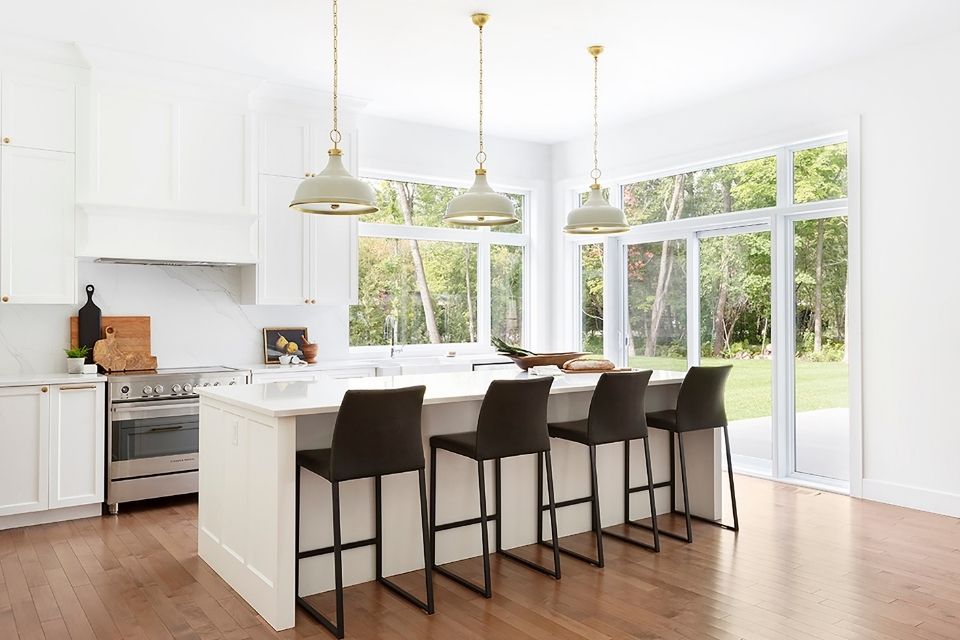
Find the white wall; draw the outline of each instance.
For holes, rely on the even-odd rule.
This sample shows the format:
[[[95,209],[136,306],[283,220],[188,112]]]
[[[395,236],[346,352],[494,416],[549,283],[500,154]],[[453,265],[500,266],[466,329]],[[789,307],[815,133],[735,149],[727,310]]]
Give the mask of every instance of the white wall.
[[[514,191],[528,191],[530,196],[529,210],[531,218],[528,222],[531,236],[530,308],[526,310],[530,324],[530,349],[546,350],[551,340],[551,321],[548,313],[552,303],[549,274],[553,248],[553,224],[551,220],[551,150],[548,145],[485,136],[488,176],[492,188]],[[394,174],[452,185],[469,186],[473,181],[478,141],[476,133],[362,115],[359,120],[360,175]]]
[[[344,307],[325,308],[249,306],[240,304],[240,269],[223,267],[167,267],[99,264],[83,261],[79,268],[79,289],[91,283],[97,288],[96,301],[106,315],[151,315],[153,348],[161,367],[222,364],[249,365],[262,361],[261,328],[271,326],[307,326],[311,339],[320,342],[320,358],[343,358],[348,356],[348,309]],[[472,176],[476,136],[467,132],[367,117],[360,124],[360,162],[362,167],[460,183]],[[55,372],[66,369],[62,348],[67,347],[69,319],[78,309],[70,306],[3,305],[0,309],[0,374]],[[487,142],[493,186],[532,190],[531,213],[549,215],[549,146],[491,138]],[[550,235],[542,233],[534,242],[534,251],[548,265]],[[546,290],[533,287],[532,298],[537,308],[547,309]],[[550,225],[539,225],[538,230],[545,231]],[[533,313],[535,323],[543,320]],[[531,331],[536,338],[544,332]]]
[[[955,459],[960,447],[960,405],[955,401],[960,342],[955,335],[960,302],[954,280],[960,217],[950,197],[958,168],[956,150],[960,137],[960,85],[955,81],[960,53],[960,34],[704,104],[628,126],[604,128],[600,154],[605,176],[620,178],[744,152],[774,144],[835,131],[859,115],[861,119],[862,304],[864,496],[960,516],[960,472]],[[556,196],[584,182],[591,163],[590,139],[584,138],[555,146],[553,156]],[[564,211],[556,207],[555,228],[561,227]]]

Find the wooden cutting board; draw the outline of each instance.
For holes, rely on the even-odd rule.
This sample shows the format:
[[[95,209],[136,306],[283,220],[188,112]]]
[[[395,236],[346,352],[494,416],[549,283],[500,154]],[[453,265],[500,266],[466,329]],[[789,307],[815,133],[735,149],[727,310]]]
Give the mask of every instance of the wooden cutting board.
[[[101,338],[104,338],[103,329],[108,326],[112,326],[115,330],[117,347],[125,353],[151,355],[151,316],[103,316],[101,320]],[[78,317],[70,317],[70,346],[77,346],[79,338],[78,331]]]

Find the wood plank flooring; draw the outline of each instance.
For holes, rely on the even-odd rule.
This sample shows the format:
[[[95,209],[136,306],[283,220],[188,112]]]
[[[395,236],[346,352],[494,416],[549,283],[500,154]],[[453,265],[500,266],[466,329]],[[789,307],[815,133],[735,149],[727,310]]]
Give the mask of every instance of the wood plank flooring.
[[[744,477],[737,477],[742,529],[739,535],[697,523],[692,546],[666,539],[659,555],[605,538],[606,568],[599,570],[565,557],[560,583],[501,558],[493,558],[495,598],[487,601],[437,575],[437,614],[429,617],[372,583],[349,588],[346,595],[347,638],[480,638],[553,640],[623,638],[807,640],[897,639],[950,640],[960,639],[960,520]],[[155,501],[124,509],[118,518],[104,517],[0,532],[0,639],[217,639],[244,640],[330,638],[313,620],[298,611],[296,628],[277,634],[196,556],[196,501],[188,497]],[[464,561],[455,568],[479,579],[479,561]],[[397,581],[420,594],[419,573],[400,577]],[[578,535],[566,542],[587,551],[592,540]],[[316,603],[331,611],[332,598],[321,594]],[[530,548],[524,552],[539,558],[541,551]]]

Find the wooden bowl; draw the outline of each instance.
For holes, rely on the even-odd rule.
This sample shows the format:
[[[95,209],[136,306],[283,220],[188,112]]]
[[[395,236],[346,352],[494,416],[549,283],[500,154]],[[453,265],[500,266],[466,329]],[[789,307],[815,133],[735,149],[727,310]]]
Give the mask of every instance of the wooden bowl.
[[[557,353],[550,353],[527,356],[516,356],[505,354],[517,364],[521,369],[526,370],[534,366],[544,366],[553,365],[560,367],[569,360],[588,355],[587,353],[579,352],[561,352]]]

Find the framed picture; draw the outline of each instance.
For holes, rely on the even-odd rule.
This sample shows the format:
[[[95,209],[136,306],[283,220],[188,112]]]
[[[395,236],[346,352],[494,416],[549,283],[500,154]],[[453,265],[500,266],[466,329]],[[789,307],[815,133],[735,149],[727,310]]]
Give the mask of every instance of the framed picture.
[[[307,327],[294,327],[292,328],[263,328],[263,337],[264,363],[269,364],[278,364],[280,355],[296,355],[303,359],[302,345],[308,338]]]

